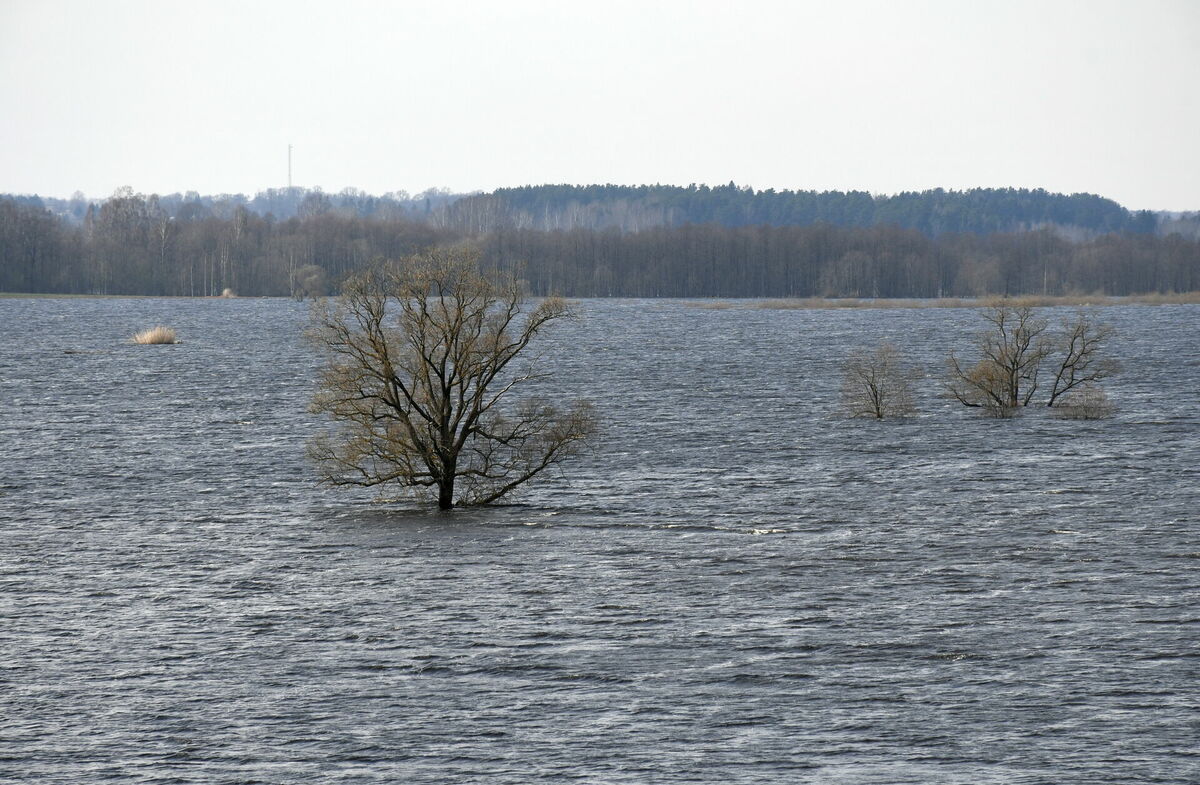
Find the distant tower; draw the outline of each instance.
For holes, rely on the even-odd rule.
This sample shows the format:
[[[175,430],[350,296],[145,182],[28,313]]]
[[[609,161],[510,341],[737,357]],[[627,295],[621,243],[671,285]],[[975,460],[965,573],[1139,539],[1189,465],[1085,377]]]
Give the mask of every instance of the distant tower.
[[[292,144],[289,143],[288,148],[288,186],[289,192],[292,188]]]

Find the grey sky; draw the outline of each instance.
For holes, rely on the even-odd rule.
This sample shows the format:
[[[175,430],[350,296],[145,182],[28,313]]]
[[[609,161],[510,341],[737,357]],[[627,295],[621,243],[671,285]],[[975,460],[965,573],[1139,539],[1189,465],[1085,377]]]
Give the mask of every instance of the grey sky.
[[[1200,209],[1200,3],[1193,0],[950,2],[567,2],[233,2],[0,0],[0,192],[104,196],[123,184],[142,192],[252,192],[287,184],[287,144],[294,144],[294,183],[336,191],[350,185],[374,193],[439,186],[461,191],[540,183],[726,183],[793,189],[858,189],[881,193],[935,187],[1014,186],[1100,193],[1137,209]]]

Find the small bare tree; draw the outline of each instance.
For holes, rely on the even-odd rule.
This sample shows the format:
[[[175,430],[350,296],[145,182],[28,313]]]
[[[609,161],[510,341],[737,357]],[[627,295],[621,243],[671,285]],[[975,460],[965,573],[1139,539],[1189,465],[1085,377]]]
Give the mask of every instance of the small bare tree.
[[[1078,388],[1089,391],[1083,397],[1094,402],[1105,393],[1095,384],[1119,371],[1119,365],[1114,361],[1099,355],[1105,343],[1114,334],[1111,326],[1098,323],[1093,315],[1080,310],[1074,321],[1064,322],[1064,331],[1060,342],[1063,355],[1046,405],[1052,407],[1062,401],[1064,396]]]
[[[948,360],[949,370],[948,388],[950,395],[966,406],[982,408],[994,416],[1011,416],[1018,408],[1030,405],[1039,388],[1040,374],[1045,364],[1058,353],[1058,359],[1050,363],[1055,375],[1045,405],[1054,406],[1066,400],[1063,396],[1078,388],[1096,389],[1094,384],[1116,372],[1117,364],[1101,357],[1099,353],[1112,332],[1110,327],[1098,323],[1093,316],[1082,312],[1072,321],[1065,321],[1061,336],[1048,333],[1049,321],[1036,315],[1033,306],[1005,301],[990,303],[983,315],[992,327],[979,335],[978,344],[980,358],[974,365],[964,366],[952,352]]]
[[[842,399],[848,413],[851,417],[872,417],[878,419],[889,417],[903,417],[915,413],[912,385],[920,374],[914,369],[906,364],[894,345],[884,342],[873,352],[859,351],[849,357],[843,367]]]
[[[378,486],[393,483],[436,498],[440,508],[493,502],[578,451],[597,430],[590,403],[578,401],[565,410],[537,398],[511,403],[510,396],[518,387],[546,376],[534,368],[517,371],[515,361],[545,328],[573,314],[562,298],[549,298],[526,310],[522,286],[512,274],[481,273],[477,251],[461,248],[431,252],[354,276],[345,283],[336,304],[321,300],[314,308],[310,336],[328,358],[311,409],[329,415],[342,426],[339,433],[315,439],[309,448],[325,480],[334,485]]]
[[[983,315],[993,327],[979,335],[978,346],[981,357],[974,366],[964,367],[952,351],[949,358],[949,393],[965,406],[983,408],[992,414],[1005,415],[1018,407],[1028,405],[1037,391],[1041,366],[1051,349],[1044,336],[1049,322],[1035,315],[1032,306],[999,301],[990,304]]]

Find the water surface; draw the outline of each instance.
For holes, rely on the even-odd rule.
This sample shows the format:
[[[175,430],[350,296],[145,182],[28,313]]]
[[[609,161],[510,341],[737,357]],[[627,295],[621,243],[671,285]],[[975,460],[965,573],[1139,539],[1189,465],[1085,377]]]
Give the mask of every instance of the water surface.
[[[982,418],[937,396],[942,359],[952,347],[964,351],[982,322],[972,310],[710,310],[664,301],[584,301],[585,319],[564,326],[541,348],[560,373],[546,393],[593,398],[606,422],[598,448],[508,507],[440,513],[314,486],[303,443],[321,424],[305,413],[317,362],[300,337],[307,309],[285,300],[0,300],[0,780],[39,782],[767,783],[1192,783],[1199,781],[1200,549],[1196,537],[1200,457],[1198,306],[1120,306],[1102,312],[1119,330],[1111,351],[1126,367],[1107,387],[1120,412],[1108,422],[1060,421],[1036,412],[1008,422]],[[838,416],[839,365],[848,352],[887,339],[928,370],[917,419],[899,422],[850,421]],[[130,334],[159,322],[175,326],[184,344],[134,347]]]

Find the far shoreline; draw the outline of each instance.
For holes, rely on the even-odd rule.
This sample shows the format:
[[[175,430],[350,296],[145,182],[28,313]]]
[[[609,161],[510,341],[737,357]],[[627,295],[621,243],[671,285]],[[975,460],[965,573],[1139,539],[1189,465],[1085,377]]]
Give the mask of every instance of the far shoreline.
[[[569,297],[570,300],[641,300],[683,303],[686,307],[708,310],[805,310],[884,309],[971,308],[981,307],[999,299],[1034,307],[1107,307],[1127,305],[1185,305],[1200,304],[1200,291],[1176,293],[1151,293],[1121,296],[1095,295],[1022,295],[1010,297],[999,295],[953,298],[834,298],[812,297],[803,298],[773,297],[746,298],[726,297]],[[115,294],[80,294],[0,292],[0,299],[129,299],[158,300],[281,300],[296,299],[286,295],[210,296]]]
[[[1200,291],[1167,294],[1153,293],[1122,296],[1094,295],[1019,295],[1015,296],[987,295],[976,297],[945,298],[676,298],[695,308],[716,310],[727,309],[798,310],[959,308],[978,308],[1000,300],[1032,307],[1104,307],[1128,305],[1177,305],[1200,304]]]

